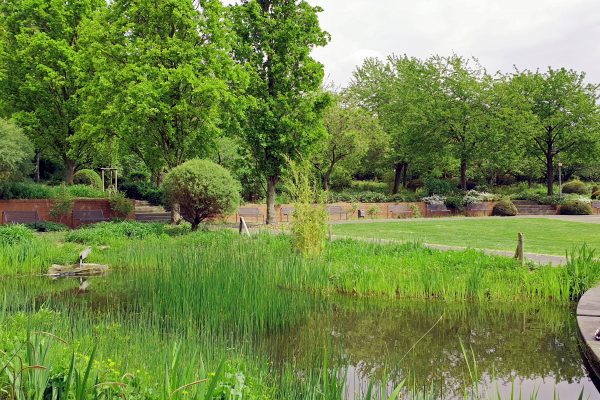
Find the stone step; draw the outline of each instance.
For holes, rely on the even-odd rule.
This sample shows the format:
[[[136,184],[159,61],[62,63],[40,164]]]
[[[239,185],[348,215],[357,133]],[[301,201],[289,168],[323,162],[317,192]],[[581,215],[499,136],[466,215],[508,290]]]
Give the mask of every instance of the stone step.
[[[155,206],[150,204],[149,202],[145,201],[136,200],[135,205],[135,212],[137,213],[150,214],[154,213],[161,214],[166,212],[164,208],[161,206]]]

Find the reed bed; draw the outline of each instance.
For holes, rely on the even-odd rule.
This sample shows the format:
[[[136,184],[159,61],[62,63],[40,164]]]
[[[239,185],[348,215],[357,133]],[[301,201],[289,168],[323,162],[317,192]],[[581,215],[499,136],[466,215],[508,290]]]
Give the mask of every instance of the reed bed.
[[[201,232],[178,237],[145,235],[144,239],[113,239],[109,248],[95,247],[90,261],[109,264],[113,271],[108,277],[92,280],[92,292],[84,296],[76,294],[73,282],[50,283],[43,278],[7,279],[3,288],[7,299],[0,313],[0,350],[0,388],[11,386],[2,368],[10,356],[28,348],[50,349],[44,361],[52,371],[47,382],[63,382],[73,368],[83,373],[90,364],[96,384],[88,383],[84,391],[91,397],[103,398],[237,398],[234,393],[242,393],[244,398],[271,399],[300,399],[387,398],[397,389],[406,398],[440,398],[435,390],[412,387],[385,373],[374,380],[363,393],[349,393],[346,378],[347,361],[323,339],[323,348],[310,348],[303,364],[286,361],[276,366],[261,348],[264,338],[297,330],[314,320],[314,314],[330,315],[352,306],[330,300],[341,294],[357,297],[437,299],[460,303],[464,301],[537,304],[544,303],[567,306],[600,278],[600,265],[591,251],[584,249],[572,256],[566,267],[521,266],[509,259],[487,256],[475,251],[441,253],[415,244],[383,245],[346,241],[331,243],[321,258],[304,259],[294,253],[289,237],[265,235],[243,239],[231,232]],[[37,237],[34,245],[14,244],[0,248],[1,272],[8,276],[18,264],[20,272],[38,273],[48,263],[69,259],[84,244],[65,244]],[[46,332],[62,340],[32,338],[31,332]],[[104,382],[117,382],[106,386],[100,394],[92,386]]]

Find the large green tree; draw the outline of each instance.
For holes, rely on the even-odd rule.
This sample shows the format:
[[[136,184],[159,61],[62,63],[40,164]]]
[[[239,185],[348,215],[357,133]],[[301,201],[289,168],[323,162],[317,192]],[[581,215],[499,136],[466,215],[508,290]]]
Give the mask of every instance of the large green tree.
[[[78,54],[81,50],[79,39],[79,26],[97,9],[106,4],[104,0],[80,0],[76,1],[46,0],[14,0],[0,3],[4,30],[0,64],[4,70],[0,75],[0,90],[3,95],[3,107],[5,113],[14,117],[33,141],[37,149],[61,160],[66,168],[66,182],[71,183],[75,170],[89,159],[90,146],[87,141],[76,140],[77,131],[74,122],[79,116],[80,110],[78,72],[75,67]]]
[[[275,222],[275,195],[276,187],[288,162],[307,154],[324,133],[321,115],[328,102],[329,95],[320,90],[324,74],[322,65],[311,57],[310,53],[313,48],[327,44],[330,36],[319,27],[318,14],[322,9],[310,5],[307,1],[287,0],[245,0],[231,8],[238,40],[234,58],[245,66],[250,75],[248,94],[251,101],[243,128],[243,136],[256,162],[256,172],[266,177],[267,195],[267,223]]]
[[[139,157],[156,176],[164,170],[169,170],[192,158],[206,156],[223,129],[235,125],[237,114],[243,110],[239,95],[247,80],[241,67],[235,65],[230,55],[230,36],[222,4],[217,0],[144,0],[133,2],[126,0],[114,0],[107,10],[86,26],[84,39],[88,42],[88,56],[80,60],[80,67],[87,83],[84,93],[85,114],[80,120],[84,131],[91,137],[101,137],[107,141],[116,140],[122,149]]]
[[[585,159],[595,155],[597,150],[600,139],[598,97],[598,85],[589,84],[585,82],[585,74],[571,70],[550,68],[545,72],[538,72],[524,71],[515,73],[512,79],[512,87],[526,102],[529,111],[534,119],[534,129],[530,129],[525,141],[526,150],[544,164],[546,173],[547,193],[550,197],[554,193],[555,166],[557,156],[561,155],[567,158]]]
[[[328,135],[319,145],[314,157],[314,164],[319,173],[324,191],[328,190],[332,174],[337,166],[343,164],[351,170],[355,170],[359,162],[366,152],[370,137],[378,135],[381,128],[376,118],[365,110],[346,103],[340,98],[336,103],[326,109],[324,116],[324,124]]]

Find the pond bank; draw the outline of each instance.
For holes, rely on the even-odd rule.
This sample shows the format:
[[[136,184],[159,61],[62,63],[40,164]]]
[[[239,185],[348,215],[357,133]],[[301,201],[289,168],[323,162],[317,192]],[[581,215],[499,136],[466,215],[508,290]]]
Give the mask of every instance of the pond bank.
[[[600,285],[587,291],[581,298],[578,303],[577,310],[577,322],[580,335],[582,340],[581,344],[583,352],[596,377],[600,379],[600,341],[595,341],[595,332],[600,326]]]

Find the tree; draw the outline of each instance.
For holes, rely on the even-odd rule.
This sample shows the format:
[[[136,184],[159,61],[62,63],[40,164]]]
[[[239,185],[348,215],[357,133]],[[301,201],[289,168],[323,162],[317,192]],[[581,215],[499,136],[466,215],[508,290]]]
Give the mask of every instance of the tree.
[[[599,86],[585,83],[585,74],[563,68],[556,70],[549,68],[546,73],[526,71],[521,72],[517,71],[512,77],[513,89],[527,101],[528,110],[535,119],[534,128],[526,141],[526,151],[544,163],[546,173],[547,193],[550,197],[554,192],[555,158],[560,155],[567,157],[586,158],[594,155],[600,139],[599,122],[599,109],[597,103]]]
[[[142,160],[155,177],[164,169],[169,170],[192,158],[205,156],[224,127],[235,123],[234,119],[243,109],[237,96],[247,81],[241,68],[235,65],[229,54],[230,38],[221,2],[217,0],[176,0],[142,1],[114,0],[103,14],[86,26],[84,38],[89,45],[86,57],[80,58],[80,67],[85,74],[85,113],[80,122],[89,136],[103,137],[105,141],[116,137],[119,144]]]
[[[368,138],[378,134],[379,126],[377,120],[365,110],[342,102],[339,98],[335,104],[327,108],[324,114],[324,125],[328,134],[319,147],[321,149],[315,155],[313,163],[320,175],[323,190],[328,190],[331,176],[336,166],[343,164],[356,167],[367,150]]]
[[[192,231],[196,230],[202,221],[220,215],[226,215],[236,210],[240,203],[240,185],[226,169],[208,160],[195,159],[187,162],[171,170],[166,176],[163,184],[167,195],[173,203],[179,204],[182,217],[192,225]]]
[[[75,61],[81,49],[79,42],[79,28],[82,22],[96,10],[106,4],[103,0],[83,0],[72,2],[56,0],[14,0],[0,4],[5,29],[3,50],[0,55],[4,71],[0,76],[0,89],[3,94],[5,112],[15,118],[34,143],[38,151],[43,151],[61,160],[66,168],[66,183],[72,183],[74,172],[89,159],[90,147],[86,141],[76,140],[77,131],[74,122],[80,113],[78,73]]]
[[[256,172],[265,177],[267,186],[267,224],[275,223],[275,190],[289,159],[294,160],[308,153],[310,149],[324,134],[321,115],[328,102],[328,95],[320,90],[324,74],[322,65],[309,56],[313,48],[327,44],[330,36],[319,27],[318,14],[322,9],[310,5],[307,1],[285,0],[243,0],[240,5],[231,7],[238,44],[234,52],[235,59],[245,66],[250,76],[250,84],[247,93],[251,101],[242,131],[244,139],[256,162]]]
[[[0,119],[0,178],[5,179],[14,174],[20,171],[27,171],[26,165],[31,162],[33,155],[33,146],[22,130],[11,121]]]

